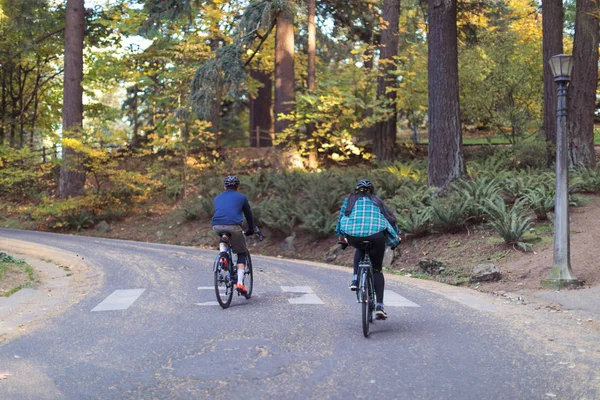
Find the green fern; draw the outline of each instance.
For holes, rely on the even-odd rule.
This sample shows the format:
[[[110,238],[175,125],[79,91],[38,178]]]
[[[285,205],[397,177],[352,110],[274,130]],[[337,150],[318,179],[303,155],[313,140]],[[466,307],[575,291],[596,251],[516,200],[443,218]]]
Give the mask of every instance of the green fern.
[[[430,207],[415,208],[410,212],[406,213],[402,213],[397,216],[398,224],[401,231],[410,235],[415,238],[427,235],[430,231],[432,215]]]
[[[532,245],[521,240],[522,237],[531,226],[532,219],[528,216],[526,211],[518,201],[508,210],[506,204],[502,198],[498,198],[486,200],[486,209],[491,226],[504,240],[506,244],[516,246],[524,250],[529,249]]]
[[[554,210],[554,201],[555,191],[549,187],[543,186],[525,190],[522,198],[524,203],[535,213],[537,220],[548,220],[548,213]]]
[[[482,222],[485,218],[486,215],[484,211],[485,207],[485,201],[488,199],[497,197],[501,189],[501,182],[499,179],[482,176],[472,180],[461,180],[454,184],[452,186],[456,194],[466,205],[466,211],[468,218],[475,222]]]
[[[573,169],[573,178],[571,182],[571,187],[576,190],[583,193],[595,193],[600,191],[600,169],[593,169],[582,166],[580,166]]]
[[[437,198],[431,201],[431,210],[432,222],[435,227],[441,231],[453,233],[460,231],[464,228],[466,221],[467,204],[459,198],[453,196],[448,198]]]
[[[257,223],[259,223],[263,226],[287,236],[292,233],[294,228],[298,222],[297,217],[297,206],[296,202],[287,198],[279,197],[273,197],[258,204],[260,205],[253,207],[256,209]]]

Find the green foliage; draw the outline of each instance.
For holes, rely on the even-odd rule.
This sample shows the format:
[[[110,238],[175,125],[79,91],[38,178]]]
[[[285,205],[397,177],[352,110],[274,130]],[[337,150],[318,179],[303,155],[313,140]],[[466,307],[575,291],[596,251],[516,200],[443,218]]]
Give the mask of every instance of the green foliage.
[[[539,122],[542,106],[542,87],[538,81],[542,73],[541,54],[541,22],[534,4],[523,0],[513,0],[508,2],[494,4],[485,10],[483,16],[477,16],[480,25],[472,25],[473,39],[459,51],[459,70],[461,113],[465,123],[498,128],[514,143],[522,139]]]
[[[18,259],[11,255],[4,253],[0,256],[0,263],[8,263],[20,265],[25,265],[26,263],[24,260]]]
[[[401,213],[397,215],[398,225],[402,233],[410,234],[414,238],[425,236],[430,232],[432,217],[432,212],[430,207],[422,207],[420,208],[416,208],[406,213]]]
[[[214,192],[206,196],[201,195],[187,199],[180,205],[180,212],[183,218],[187,221],[193,221],[204,218],[207,218],[213,215],[214,198],[215,198]]]
[[[64,222],[64,228],[68,229],[68,230],[72,229],[76,229],[77,231],[81,231],[93,225],[94,224],[94,220],[90,214],[86,211],[82,211],[78,213],[70,214],[65,215],[63,222]]]
[[[319,94],[304,94],[297,97],[295,110],[285,117],[292,122],[279,141],[298,147],[302,155],[307,156],[312,151],[317,151],[323,162],[327,160],[345,164],[349,162],[373,158],[364,148],[366,143],[358,142],[357,139],[362,131],[375,123],[375,118],[364,118],[363,113],[367,105],[360,99],[340,91],[335,88],[326,88]],[[311,136],[306,134],[306,126],[313,124],[314,130]]]
[[[325,237],[331,235],[335,227],[337,220],[337,213],[347,193],[339,186],[335,175],[330,173],[307,175],[303,190],[298,202],[297,218],[301,224],[300,226],[305,229],[316,238]]]
[[[515,203],[509,210],[502,198],[497,197],[494,199],[488,199],[486,211],[492,228],[503,238],[506,244],[513,245],[525,250],[531,247],[531,244],[523,242],[521,239],[526,232],[531,226],[531,219],[527,214],[526,210],[522,207],[520,203]]]
[[[571,181],[571,187],[575,190],[579,192],[586,193],[595,193],[600,192],[600,169],[596,169],[588,168],[584,166],[579,166],[572,171],[573,175],[573,179]]]
[[[31,216],[33,220],[42,222],[52,229],[58,230],[61,229],[75,229],[80,230],[87,227],[93,223],[92,215],[99,200],[94,196],[87,197],[69,198],[70,199],[53,201],[46,199],[39,205],[31,209]]]
[[[436,198],[431,201],[431,215],[433,226],[443,232],[456,233],[464,228],[467,218],[467,204],[457,197],[453,196],[452,197],[442,198]]]
[[[432,197],[439,191],[434,188],[428,188],[423,185],[412,187],[409,186],[403,187],[401,191],[397,192],[397,195],[392,198],[387,200],[388,205],[398,212],[403,212],[408,213],[414,208],[418,208],[431,205]]]
[[[322,238],[330,236],[334,230],[338,219],[338,214],[332,213],[325,205],[320,205],[319,207],[313,208],[307,213],[300,216],[302,222],[300,226],[316,238]]]
[[[260,222],[260,224],[276,232],[287,236],[291,234],[298,220],[297,217],[297,203],[291,199],[277,196],[266,200],[253,207],[254,213],[257,217],[257,223]]]
[[[29,148],[18,149],[14,149],[0,145],[0,196],[4,196],[13,200],[20,200],[34,198],[37,193],[45,191],[48,187],[45,181],[51,171],[52,164],[41,164],[40,155],[32,152]]]
[[[547,163],[547,151],[545,142],[541,140],[526,140],[513,145],[514,161],[515,166],[522,169],[528,167],[537,169],[546,167]]]
[[[263,169],[255,173],[245,176],[240,185],[240,189],[248,198],[251,202],[260,201],[266,196],[271,185],[270,177]]]
[[[555,178],[553,173],[545,172],[540,173],[533,170],[528,170],[515,174],[505,174],[506,178],[504,180],[504,188],[503,192],[509,199],[511,203],[523,197],[526,192],[533,189],[544,186],[549,188],[553,186],[553,182]]]
[[[284,193],[291,194],[295,194],[299,193],[301,189],[305,187],[305,176],[306,174],[300,171],[283,171],[271,174],[268,178],[268,187],[271,188],[276,195],[280,195]]]
[[[541,221],[548,219],[548,213],[554,210],[554,204],[555,190],[546,186],[538,186],[540,187],[526,189],[523,195],[523,201],[526,206],[533,210],[538,220]]]
[[[451,186],[452,188],[460,199],[465,203],[466,207],[465,211],[469,217],[471,217],[472,222],[482,222],[485,218],[485,203],[487,199],[496,198],[501,189],[501,182],[495,178],[489,178],[485,176],[471,180],[461,180]]]

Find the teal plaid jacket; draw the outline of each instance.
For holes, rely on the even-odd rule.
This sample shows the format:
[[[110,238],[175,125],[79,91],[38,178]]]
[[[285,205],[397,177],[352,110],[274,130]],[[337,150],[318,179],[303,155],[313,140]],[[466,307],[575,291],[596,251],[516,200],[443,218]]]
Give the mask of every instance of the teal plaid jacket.
[[[342,237],[347,235],[357,237],[367,237],[383,231],[385,231],[386,245],[390,247],[395,247],[400,243],[397,235],[401,232],[397,226],[393,226],[385,217],[378,207],[368,197],[362,197],[357,200],[350,215],[346,217],[345,213],[348,202],[348,198],[345,199],[341,209],[335,231],[336,235]]]

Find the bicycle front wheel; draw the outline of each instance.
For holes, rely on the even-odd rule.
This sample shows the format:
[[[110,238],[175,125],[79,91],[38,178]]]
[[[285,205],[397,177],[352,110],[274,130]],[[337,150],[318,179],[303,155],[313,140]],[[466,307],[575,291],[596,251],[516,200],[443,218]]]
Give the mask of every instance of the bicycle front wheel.
[[[233,282],[230,275],[229,269],[233,267],[233,266],[229,257],[226,253],[220,253],[215,260],[214,271],[214,277],[215,293],[219,304],[223,309],[228,308],[232,300],[234,288]]]
[[[370,313],[370,294],[368,288],[367,273],[363,272],[361,279],[362,283],[360,287],[362,298],[361,304],[362,308],[362,322],[363,334],[365,337],[369,337],[370,323],[369,317]]]
[[[251,298],[253,287],[253,268],[250,254],[248,251],[247,256],[247,263],[246,268],[244,273],[243,284],[247,290],[247,294],[245,295],[246,299],[247,299]]]

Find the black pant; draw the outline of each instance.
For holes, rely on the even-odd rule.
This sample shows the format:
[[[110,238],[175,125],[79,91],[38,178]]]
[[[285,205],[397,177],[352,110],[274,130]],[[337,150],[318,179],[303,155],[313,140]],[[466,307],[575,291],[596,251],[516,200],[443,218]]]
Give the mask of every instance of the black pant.
[[[361,242],[367,241],[371,242],[371,247],[369,251],[369,255],[373,266],[374,274],[373,274],[375,290],[378,303],[383,303],[385,280],[382,271],[382,265],[385,252],[385,235],[383,231],[367,237],[359,237],[347,236],[348,243],[356,249],[354,257],[354,275],[358,275],[358,266],[365,253],[360,247]]]

